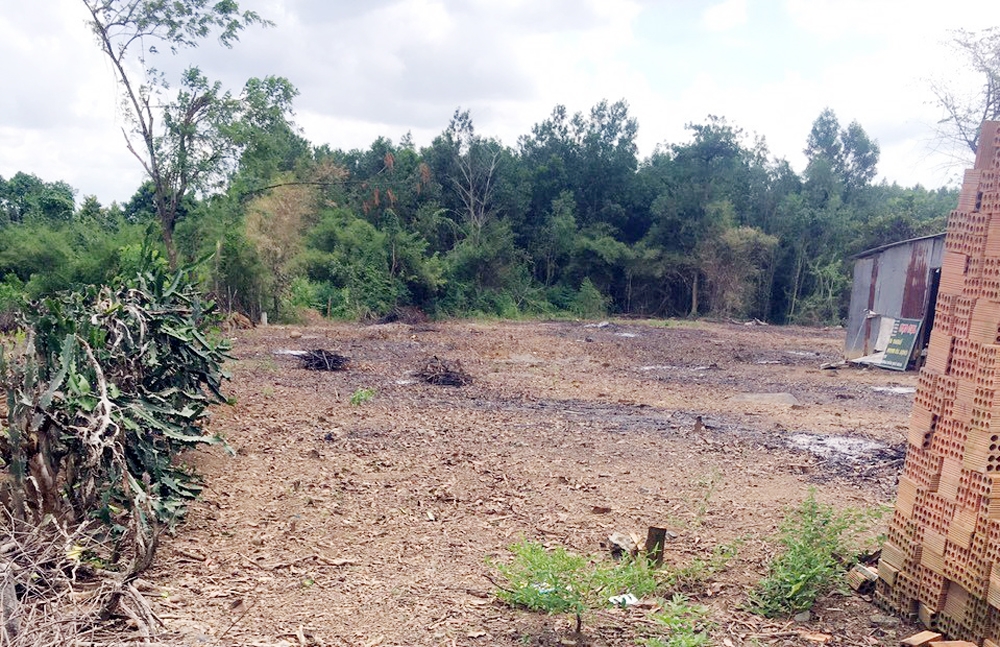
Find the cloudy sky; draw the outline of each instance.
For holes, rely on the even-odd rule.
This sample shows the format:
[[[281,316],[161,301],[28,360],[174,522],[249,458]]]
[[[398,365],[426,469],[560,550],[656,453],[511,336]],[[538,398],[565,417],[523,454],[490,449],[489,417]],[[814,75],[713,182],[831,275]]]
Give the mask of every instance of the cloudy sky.
[[[639,123],[640,156],[647,156],[657,144],[687,141],[685,125],[715,114],[748,131],[765,137],[773,156],[787,158],[798,171],[804,167],[802,151],[811,123],[825,106],[833,109],[844,126],[855,119],[882,145],[880,176],[891,182],[939,187],[952,181],[969,162],[944,149],[934,133],[939,116],[930,89],[933,83],[973,83],[947,45],[952,29],[976,30],[1000,25],[1000,2],[982,0],[515,0],[242,0],[241,4],[276,22],[276,27],[248,31],[231,51],[212,44],[178,55],[175,65],[193,64],[236,91],[249,76],[286,76],[299,90],[295,119],[311,143],[346,149],[367,147],[378,135],[397,140],[410,131],[419,147],[441,132],[458,106],[470,110],[478,131],[512,145],[561,103],[572,112],[585,111],[602,99],[625,99]],[[106,203],[127,200],[142,179],[140,167],[125,149],[114,78],[85,25],[87,13],[81,0],[0,0],[0,60],[4,61],[0,99],[0,177],[26,171],[49,181],[62,180]]]

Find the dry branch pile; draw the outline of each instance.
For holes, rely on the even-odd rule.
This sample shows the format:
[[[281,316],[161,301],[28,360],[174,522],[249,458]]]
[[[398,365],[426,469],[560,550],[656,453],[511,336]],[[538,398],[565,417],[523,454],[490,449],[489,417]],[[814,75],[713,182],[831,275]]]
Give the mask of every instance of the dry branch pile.
[[[325,371],[337,371],[346,370],[350,362],[350,358],[323,349],[309,350],[304,354],[299,356],[301,360],[303,368],[308,370]]]
[[[448,386],[465,386],[472,383],[472,377],[464,371],[459,360],[449,361],[443,360],[435,356],[427,361],[424,365],[415,375],[420,379],[430,384]]]
[[[34,526],[5,515],[0,521],[0,609],[3,613],[0,628],[0,645],[15,647],[52,647],[85,643],[94,645],[119,643],[122,625],[127,623],[140,639],[147,640],[154,636],[159,623],[147,601],[123,573],[104,571],[94,549],[94,529],[101,525],[97,522],[85,523],[71,530],[51,517]]]

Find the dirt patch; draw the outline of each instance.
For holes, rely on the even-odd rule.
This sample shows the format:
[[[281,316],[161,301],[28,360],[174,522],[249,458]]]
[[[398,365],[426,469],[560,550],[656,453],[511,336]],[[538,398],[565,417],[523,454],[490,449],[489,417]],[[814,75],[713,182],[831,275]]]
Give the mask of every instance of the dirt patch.
[[[583,553],[599,553],[611,532],[644,534],[651,524],[671,530],[664,561],[677,566],[708,558],[722,544],[737,549],[727,568],[686,593],[712,609],[714,645],[815,645],[818,634],[834,645],[895,645],[913,626],[894,623],[863,598],[839,595],[820,601],[808,623],[767,622],[739,610],[747,589],[760,578],[784,511],[816,488],[817,499],[840,506],[867,507],[892,504],[915,375],[856,369],[821,370],[819,365],[839,359],[844,331],[709,324],[692,325],[540,323],[443,323],[412,325],[396,322],[383,325],[253,329],[237,335],[231,392],[238,403],[216,410],[211,427],[226,436],[237,455],[206,449],[190,456],[206,477],[206,492],[174,535],[165,539],[150,579],[170,639],[183,644],[450,645],[549,645],[570,639],[571,619],[515,611],[495,601],[487,559],[504,559],[508,545],[525,537]],[[577,644],[633,646],[647,610],[609,608],[587,618]],[[476,380],[461,388],[444,388],[413,379],[412,371],[430,357],[457,363]],[[350,371],[307,372],[287,350],[333,347],[353,358]],[[738,395],[788,392],[795,401],[760,401]],[[351,394],[369,389],[375,396],[352,407]]]

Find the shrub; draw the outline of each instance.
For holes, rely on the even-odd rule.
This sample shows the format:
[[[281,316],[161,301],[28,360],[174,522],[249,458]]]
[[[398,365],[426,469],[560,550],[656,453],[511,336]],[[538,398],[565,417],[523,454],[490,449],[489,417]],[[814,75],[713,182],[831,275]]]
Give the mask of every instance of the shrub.
[[[788,513],[781,529],[780,542],[785,550],[770,563],[768,573],[750,594],[749,605],[753,612],[769,617],[788,615],[810,609],[816,600],[833,588],[842,574],[853,561],[850,540],[862,531],[875,514],[849,510],[838,512],[831,506],[816,501],[815,492],[811,492],[799,506]]]
[[[582,283],[578,292],[571,303],[571,310],[577,316],[586,319],[593,319],[600,318],[606,315],[610,300],[601,293],[594,285],[589,278],[585,278]]]

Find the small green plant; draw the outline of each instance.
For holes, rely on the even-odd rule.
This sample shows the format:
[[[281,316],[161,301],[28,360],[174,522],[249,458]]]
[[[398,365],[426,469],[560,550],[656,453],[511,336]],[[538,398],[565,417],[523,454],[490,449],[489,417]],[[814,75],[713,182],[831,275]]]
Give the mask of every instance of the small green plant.
[[[377,392],[374,388],[359,388],[351,395],[350,402],[351,406],[359,406],[364,403],[369,401],[374,398]]]
[[[524,541],[510,547],[515,559],[509,564],[494,564],[500,575],[507,580],[508,588],[500,588],[498,596],[501,600],[513,606],[519,606],[535,611],[543,611],[551,614],[562,613],[575,613],[579,629],[582,614],[586,608],[585,597],[588,591],[590,562],[587,558],[571,554],[561,547],[549,551],[542,544]]]
[[[610,564],[596,564],[591,579],[591,587],[598,602],[605,601],[612,596],[630,593],[638,598],[642,598],[654,594],[660,587],[663,574],[648,558],[641,554],[636,557],[626,557],[621,562]]]
[[[788,615],[810,609],[817,598],[834,588],[845,569],[851,565],[857,552],[851,545],[856,537],[865,530],[872,520],[880,515],[880,511],[835,510],[832,506],[815,501],[815,492],[811,492],[805,501],[788,513],[782,526],[779,542],[785,550],[770,563],[768,573],[749,595],[749,607],[751,611],[769,617]]]
[[[736,556],[741,541],[737,540],[731,543],[718,545],[714,547],[711,554],[706,557],[697,557],[687,564],[666,568],[664,572],[664,585],[671,590],[678,591],[690,590],[706,583],[717,573],[728,567],[730,561]]]
[[[600,318],[606,315],[611,300],[603,294],[591,281],[589,277],[583,280],[578,292],[573,299],[571,305],[571,311],[579,317],[586,319],[595,319]]]
[[[707,620],[708,610],[706,606],[693,604],[684,596],[679,594],[673,596],[670,600],[664,603],[662,611],[652,616],[655,621],[667,631],[667,635],[644,638],[640,643],[648,647],[706,647],[711,644],[708,632],[711,625]]]
[[[713,470],[713,472],[700,479],[697,484],[701,490],[701,494],[696,501],[695,518],[695,524],[699,527],[703,525],[709,508],[710,501],[716,490],[721,476],[718,470]]]
[[[688,568],[658,567],[642,554],[615,562],[601,558],[575,555],[560,547],[550,550],[538,543],[523,541],[509,547],[514,558],[508,563],[491,563],[505,582],[498,582],[498,598],[511,605],[552,614],[573,613],[576,617],[576,631],[580,631],[583,616],[589,609],[606,608],[613,603],[610,598],[629,593],[639,599],[663,595],[665,591],[692,585],[695,580],[702,583],[712,574],[722,569],[735,554],[735,545],[718,546],[709,558],[700,560]],[[708,625],[704,619],[708,611],[703,607],[689,604],[686,596],[676,594],[663,605],[663,612],[652,617],[669,631],[669,637],[653,636],[641,643],[652,647],[696,647],[709,644],[705,631]]]
[[[643,556],[612,562],[572,554],[560,547],[550,550],[540,544],[524,541],[510,547],[514,559],[508,564],[493,564],[508,585],[499,588],[498,597],[509,604],[547,613],[574,613],[576,617],[578,632],[582,621],[582,615],[587,609],[608,606],[610,597],[628,593],[641,598],[655,593],[660,586],[661,572]]]

